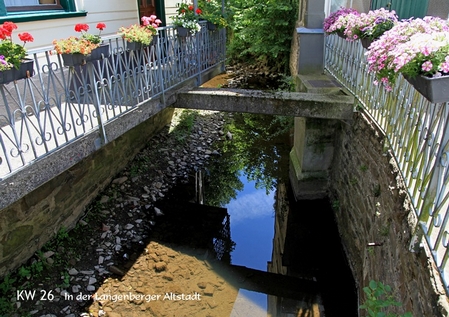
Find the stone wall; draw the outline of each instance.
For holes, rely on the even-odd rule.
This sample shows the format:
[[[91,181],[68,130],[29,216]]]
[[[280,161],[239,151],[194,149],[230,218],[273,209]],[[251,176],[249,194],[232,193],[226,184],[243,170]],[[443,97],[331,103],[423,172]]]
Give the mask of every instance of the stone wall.
[[[398,171],[391,156],[384,148],[384,137],[363,113],[356,113],[353,124],[342,124],[342,131],[337,138],[332,169],[330,175],[330,194],[343,243],[359,289],[361,304],[365,299],[362,289],[372,280],[380,281],[392,287],[396,300],[403,302],[403,308],[398,308],[397,312],[413,311],[413,316],[448,316],[448,301],[443,287],[430,258],[429,252],[424,249],[419,253],[412,253],[408,249],[416,220]]]

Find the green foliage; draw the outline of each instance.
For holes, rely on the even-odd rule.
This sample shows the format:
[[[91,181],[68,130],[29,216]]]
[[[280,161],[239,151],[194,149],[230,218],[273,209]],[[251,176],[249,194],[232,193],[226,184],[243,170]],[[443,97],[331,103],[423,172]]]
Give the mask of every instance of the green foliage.
[[[394,313],[385,312],[386,309],[393,306],[399,307],[403,305],[401,303],[394,300],[394,297],[391,293],[392,291],[390,286],[382,283],[372,280],[369,282],[369,286],[363,288],[364,293],[366,294],[366,300],[364,304],[359,307],[367,311],[367,315],[364,316],[375,317],[412,317],[412,313],[408,312],[402,315],[398,315]]]
[[[238,191],[243,190],[243,184],[240,179],[241,173],[245,174],[249,181],[255,181],[257,188],[265,188],[267,192],[275,189],[278,180],[288,173],[288,155],[280,155],[287,152],[290,147],[288,137],[293,124],[293,118],[287,117],[247,114],[240,113],[233,115],[233,121],[226,125],[233,138],[222,143],[219,150],[222,155],[216,158],[217,163],[212,165],[209,170],[209,176],[211,180],[206,193],[206,200],[209,205],[224,206],[232,199],[236,197]]]
[[[298,9],[298,0],[268,0],[264,1],[256,0],[229,0],[230,8],[233,13],[231,21],[233,29],[228,31],[230,40],[228,47],[228,55],[233,62],[245,62],[252,61],[261,66],[268,66],[272,69],[286,73],[288,72],[290,49],[293,32],[297,17]]]
[[[31,277],[31,271],[29,267],[25,266],[21,266],[18,271],[18,276],[19,274],[20,279],[27,278],[27,279]]]
[[[296,87],[294,79],[292,76],[287,76],[285,75],[281,78],[280,83],[278,89],[280,91],[296,92]]]
[[[26,54],[26,51],[24,47],[20,45],[16,44],[9,40],[5,40],[1,42],[0,47],[0,55],[1,55],[5,56],[6,61],[14,65],[14,67],[18,69],[20,67],[21,61],[25,58]]]
[[[338,211],[340,208],[340,204],[339,200],[336,200],[332,201],[332,209],[336,211]]]
[[[227,27],[228,23],[226,19],[227,14],[226,12],[222,12],[222,8],[221,1],[215,0],[198,0],[198,6],[201,10],[200,17],[216,25],[220,28]]]
[[[70,285],[70,276],[67,272],[63,272],[61,277],[62,281],[62,282],[59,286],[59,287],[64,289],[65,288],[69,287]]]
[[[4,316],[8,316],[9,312],[13,311],[12,303],[9,299],[10,296],[13,289],[13,285],[16,281],[16,279],[11,277],[9,273],[0,284],[0,317]]]
[[[7,275],[6,275],[4,279],[0,285],[0,294],[4,294],[8,293],[11,289],[13,284],[14,284],[16,280],[15,278],[11,278],[11,275],[9,274]]]

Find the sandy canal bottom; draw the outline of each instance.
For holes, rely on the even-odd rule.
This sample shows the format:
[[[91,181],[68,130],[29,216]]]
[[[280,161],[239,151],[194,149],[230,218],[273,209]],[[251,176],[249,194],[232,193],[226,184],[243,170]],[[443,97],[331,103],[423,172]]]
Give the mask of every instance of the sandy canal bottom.
[[[208,251],[179,246],[166,245],[156,242],[150,242],[142,255],[138,258],[121,279],[115,278],[107,278],[92,297],[94,301],[88,310],[95,316],[108,316],[112,317],[127,316],[202,316],[206,317],[241,316],[267,316],[266,312],[250,301],[243,295],[238,296],[238,289],[233,285],[238,285],[239,281],[228,272],[225,266],[213,259],[208,259]]]

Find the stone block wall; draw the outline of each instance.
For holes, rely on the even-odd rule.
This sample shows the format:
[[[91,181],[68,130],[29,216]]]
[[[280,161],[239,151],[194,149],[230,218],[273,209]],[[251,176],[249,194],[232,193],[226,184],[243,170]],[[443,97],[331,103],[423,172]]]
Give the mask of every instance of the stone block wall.
[[[145,116],[144,111],[137,111],[136,115],[140,117],[144,116],[144,121],[80,161],[68,169],[43,184],[12,204],[0,211],[0,277],[26,261],[52,237],[61,227],[72,228],[80,217],[84,214],[85,208],[112,179],[145,145],[154,134],[165,126],[170,123],[174,108],[167,108],[149,117]],[[96,137],[95,132],[69,146],[74,148],[63,152],[70,156],[72,152],[80,151],[85,144],[93,144]],[[115,122],[109,129],[116,130],[121,128],[115,124],[123,126],[123,122]],[[37,165],[29,168],[35,168],[34,173],[40,173]],[[33,174],[33,169],[21,172]],[[56,152],[52,155],[61,154]]]
[[[412,312],[414,316],[448,316],[448,300],[436,269],[432,263],[428,250],[424,249],[418,253],[409,252],[409,246],[416,219],[393,158],[384,147],[385,137],[364,114],[356,112],[353,124],[342,124],[342,131],[337,137],[332,168],[330,175],[329,191],[343,243],[359,290],[360,302],[363,303],[365,299],[362,289],[372,280],[380,281],[391,286],[396,300],[402,303],[404,307],[395,309],[397,313]]]

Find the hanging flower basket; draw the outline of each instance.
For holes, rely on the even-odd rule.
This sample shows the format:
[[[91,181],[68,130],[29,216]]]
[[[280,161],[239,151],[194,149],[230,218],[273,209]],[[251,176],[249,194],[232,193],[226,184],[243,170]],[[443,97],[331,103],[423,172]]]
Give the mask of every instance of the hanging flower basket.
[[[31,77],[33,76],[34,72],[34,60],[30,59],[24,59],[20,65],[18,70],[14,67],[10,69],[6,70],[0,71],[0,84],[6,84],[10,82]]]
[[[432,77],[432,78],[420,75],[413,78],[407,76],[403,76],[414,88],[428,100],[433,103],[440,103],[449,101],[449,76]]]
[[[178,25],[177,30],[177,35],[180,37],[186,37],[190,35],[189,29],[184,27],[179,27]]]

